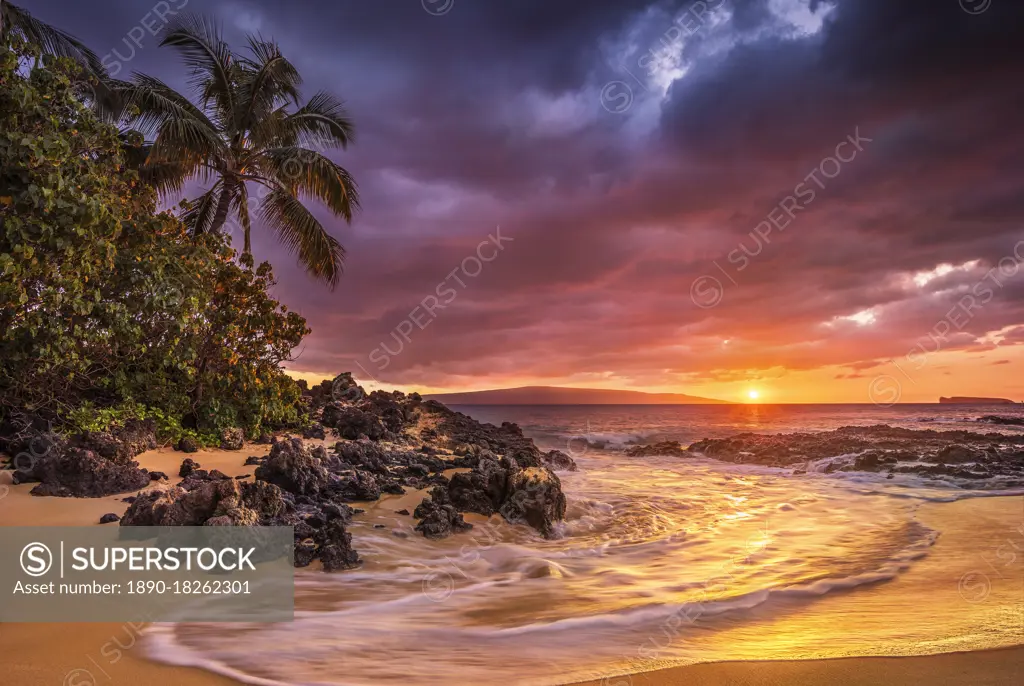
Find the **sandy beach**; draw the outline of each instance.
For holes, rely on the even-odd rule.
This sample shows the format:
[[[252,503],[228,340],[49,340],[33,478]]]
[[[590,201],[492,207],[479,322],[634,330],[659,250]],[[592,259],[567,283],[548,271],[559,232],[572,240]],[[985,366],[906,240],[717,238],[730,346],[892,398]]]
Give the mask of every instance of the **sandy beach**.
[[[773,686],[777,684],[840,684],[875,685],[919,682],[955,686],[1019,683],[1024,670],[1024,646],[1003,649],[909,657],[855,657],[838,659],[720,662],[673,667],[640,674],[613,676],[584,683],[588,686],[630,686],[634,684],[736,684]],[[147,659],[140,636],[145,627],[137,624],[86,623],[78,624],[0,624],[0,640],[6,645],[5,670],[10,683],[28,686],[62,683],[66,686],[96,686],[102,684],[184,684],[188,686],[221,686],[237,682],[196,668],[164,665]],[[122,513],[126,507],[120,496],[95,499],[30,497],[31,484],[12,486],[8,495],[0,501],[0,526],[32,525],[71,526],[94,525],[105,512]],[[971,499],[954,503],[930,504],[924,508],[924,519],[945,529],[929,557],[922,564],[921,575],[929,574],[927,565],[948,567],[950,561],[945,554],[955,546],[964,546],[972,528],[962,523],[974,520],[1004,520],[1009,531],[1022,517],[1021,497]],[[217,469],[231,475],[251,474],[252,468],[242,465],[249,454],[266,454],[268,447],[252,445],[239,452],[204,451],[192,456],[206,468]],[[168,473],[172,484],[178,480],[177,467],[185,455],[166,448],[145,453],[138,458],[143,467]],[[899,595],[901,585],[914,582],[912,571],[906,577],[880,587],[881,600]],[[393,507],[412,505],[419,495],[407,495],[389,504]],[[836,603],[840,615],[845,594],[838,594],[830,601]],[[1024,579],[1017,579],[1016,586],[1024,602]],[[10,484],[10,473],[0,475],[4,484]],[[367,517],[375,514],[371,505]]]

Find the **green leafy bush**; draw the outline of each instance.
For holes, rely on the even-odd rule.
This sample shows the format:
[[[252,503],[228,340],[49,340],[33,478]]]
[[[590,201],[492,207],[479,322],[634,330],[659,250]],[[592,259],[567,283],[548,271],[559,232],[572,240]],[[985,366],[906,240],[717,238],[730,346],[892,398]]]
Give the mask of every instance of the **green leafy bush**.
[[[52,421],[57,428],[104,428],[132,416],[155,418],[168,439],[187,432],[210,435],[227,426],[241,426],[248,434],[302,423],[299,386],[279,368],[308,331],[305,320],[267,295],[274,282],[270,265],[238,264],[225,238],[216,234],[191,239],[173,213],[157,211],[157,197],[125,164],[125,151],[117,129],[98,120],[75,96],[71,85],[78,69],[70,60],[44,59],[44,66],[27,73],[16,51],[5,50],[0,57],[0,422],[8,430],[34,417]]]

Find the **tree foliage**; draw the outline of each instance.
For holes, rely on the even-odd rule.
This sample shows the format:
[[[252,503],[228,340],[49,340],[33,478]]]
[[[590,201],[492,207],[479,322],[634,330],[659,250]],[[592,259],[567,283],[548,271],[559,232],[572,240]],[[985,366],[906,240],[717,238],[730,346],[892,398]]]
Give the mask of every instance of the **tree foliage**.
[[[250,433],[299,421],[299,388],[279,367],[308,331],[304,319],[273,300],[268,293],[274,283],[270,266],[237,261],[223,236],[212,234],[194,238],[171,212],[156,212],[157,196],[125,162],[127,155],[117,129],[98,120],[75,96],[72,85],[79,68],[69,59],[44,58],[44,66],[25,74],[17,68],[24,51],[4,51],[0,59],[0,420],[9,427],[27,418],[43,417],[61,426],[83,423],[88,416],[158,413],[168,427],[180,426],[201,433],[238,425]],[[127,142],[141,146],[141,136]]]

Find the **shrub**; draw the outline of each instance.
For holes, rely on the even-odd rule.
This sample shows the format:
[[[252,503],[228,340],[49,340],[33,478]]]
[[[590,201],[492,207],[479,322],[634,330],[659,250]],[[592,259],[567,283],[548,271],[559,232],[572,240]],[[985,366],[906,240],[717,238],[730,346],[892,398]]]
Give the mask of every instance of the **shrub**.
[[[268,293],[274,282],[270,265],[238,264],[226,239],[218,234],[191,238],[173,213],[157,211],[157,196],[125,165],[125,151],[117,129],[98,120],[75,96],[71,85],[78,68],[69,60],[44,58],[44,67],[25,72],[22,52],[6,50],[0,57],[0,368],[0,419],[7,432],[36,418],[52,421],[56,428],[100,428],[132,416],[156,418],[169,439],[182,432],[213,435],[220,427],[241,426],[252,436],[262,429],[301,424],[300,388],[279,367],[308,331],[305,320],[271,298]]]

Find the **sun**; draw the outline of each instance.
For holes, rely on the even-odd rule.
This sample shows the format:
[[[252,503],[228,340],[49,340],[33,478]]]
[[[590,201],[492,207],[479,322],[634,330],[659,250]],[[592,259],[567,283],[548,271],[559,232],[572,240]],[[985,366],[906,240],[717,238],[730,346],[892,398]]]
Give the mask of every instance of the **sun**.
[[[759,400],[760,394],[758,390],[753,389],[748,391],[747,395],[750,400]]]

